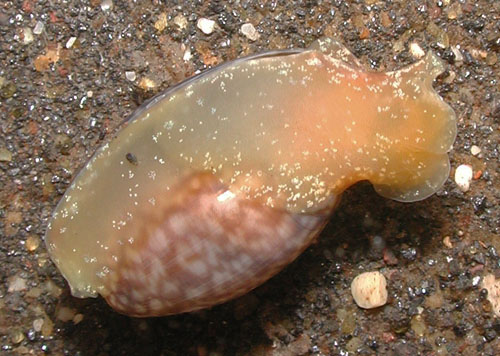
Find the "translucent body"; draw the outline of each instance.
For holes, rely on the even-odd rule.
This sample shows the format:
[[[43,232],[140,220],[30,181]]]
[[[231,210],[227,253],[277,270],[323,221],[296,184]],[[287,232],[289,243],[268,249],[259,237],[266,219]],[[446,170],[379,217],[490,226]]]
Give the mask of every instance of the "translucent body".
[[[322,40],[305,51],[258,56],[225,64],[160,96],[137,112],[110,142],[98,151],[76,178],[57,207],[46,236],[46,243],[53,259],[69,283],[75,296],[84,297],[102,294],[116,310],[136,316],[163,315],[194,310],[222,302],[246,292],[272,276],[307,247],[324,224],[342,192],[357,181],[370,180],[381,195],[401,201],[420,200],[434,193],[449,175],[448,153],[456,134],[455,114],[432,89],[432,81],[443,69],[439,60],[431,52],[422,60],[402,70],[386,73],[371,73],[363,70],[353,56],[336,41]]]

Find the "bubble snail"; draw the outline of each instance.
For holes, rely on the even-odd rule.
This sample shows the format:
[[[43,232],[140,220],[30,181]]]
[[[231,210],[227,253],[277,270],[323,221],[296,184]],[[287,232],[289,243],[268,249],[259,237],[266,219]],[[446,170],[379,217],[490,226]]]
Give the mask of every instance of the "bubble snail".
[[[448,155],[456,135],[456,119],[453,111],[432,88],[432,81],[445,69],[438,57],[430,52],[421,60],[400,70],[383,73],[367,72],[349,51],[335,40],[323,39],[304,50],[284,50],[255,55],[223,64],[171,88],[140,107],[109,142],[100,148],[76,177],[60,201],[49,224],[45,239],[51,257],[69,284],[75,297],[95,297],[99,294],[118,312],[137,317],[160,316],[187,312],[209,307],[242,295],[263,283],[292,261],[311,243],[327,222],[343,191],[358,181],[369,180],[381,196],[405,202],[421,200],[436,192],[447,178],[450,170]]]

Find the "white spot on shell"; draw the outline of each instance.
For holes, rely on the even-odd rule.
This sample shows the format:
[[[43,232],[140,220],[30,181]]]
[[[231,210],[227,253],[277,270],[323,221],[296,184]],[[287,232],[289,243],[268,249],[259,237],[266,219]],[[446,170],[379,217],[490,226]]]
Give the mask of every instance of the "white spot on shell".
[[[223,202],[234,198],[235,196],[235,194],[228,190],[217,196],[217,200],[220,202]]]

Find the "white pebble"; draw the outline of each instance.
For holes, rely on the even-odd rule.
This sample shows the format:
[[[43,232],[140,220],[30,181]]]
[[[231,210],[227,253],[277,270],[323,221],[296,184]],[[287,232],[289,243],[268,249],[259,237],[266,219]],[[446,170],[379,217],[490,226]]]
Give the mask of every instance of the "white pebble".
[[[66,43],[65,47],[68,49],[70,49],[74,44],[77,38],[75,37],[70,37]]]
[[[33,327],[34,331],[39,332],[41,331],[44,323],[44,319],[38,318],[40,319],[35,319],[33,322]]]
[[[107,11],[111,11],[113,8],[113,1],[111,0],[103,0],[101,3],[101,9],[106,12]]]
[[[246,23],[241,26],[241,31],[248,39],[252,41],[256,41],[260,36],[260,35],[255,28],[251,23]]]
[[[410,44],[410,53],[416,58],[422,58],[425,54],[424,50],[422,49],[418,43],[414,42]]]
[[[204,33],[208,35],[212,33],[215,27],[215,21],[205,18],[199,18],[197,22],[197,27]]]
[[[353,282],[351,284],[351,292],[356,303],[360,308],[370,309],[385,305],[388,297],[386,278],[380,272],[374,271],[376,272],[366,272],[361,274],[354,278]]]
[[[190,49],[188,46],[184,52],[183,56],[183,60],[187,62],[192,58],[192,54]]]
[[[133,82],[134,81],[136,80],[136,72],[134,71],[126,71],[125,74],[126,79]]]
[[[460,50],[460,46],[451,46],[451,49],[455,56],[455,62],[462,62],[463,60],[463,56]]]
[[[475,156],[479,154],[480,152],[481,154],[481,148],[475,145],[473,145],[470,150],[471,154]]]
[[[43,32],[44,28],[44,26],[43,22],[39,21],[37,21],[34,28],[33,29],[33,33],[37,35],[39,35]]]
[[[23,291],[27,289],[27,285],[26,280],[18,276],[14,276],[9,280],[8,291],[10,293]]]
[[[181,30],[184,30],[187,26],[188,22],[186,18],[181,14],[180,14],[176,16],[173,21]]]
[[[461,191],[466,192],[469,190],[470,186],[470,182],[472,181],[473,173],[472,167],[469,165],[462,164],[456,169],[454,178],[456,183]]]
[[[23,42],[24,44],[28,44],[34,41],[32,30],[28,27],[25,27],[23,30],[23,36],[24,34]]]

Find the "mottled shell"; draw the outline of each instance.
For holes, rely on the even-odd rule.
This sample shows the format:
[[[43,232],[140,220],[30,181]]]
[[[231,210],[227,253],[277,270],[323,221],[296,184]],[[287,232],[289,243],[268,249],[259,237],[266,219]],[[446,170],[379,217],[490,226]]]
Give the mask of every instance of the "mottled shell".
[[[321,40],[307,50],[275,52],[230,62],[192,79],[162,94],[138,110],[111,141],[99,149],[70,186],[56,209],[46,235],[47,247],[54,261],[68,281],[75,296],[82,297],[101,295],[118,311],[134,316],[156,316],[192,311],[226,301],[253,289],[276,273],[307,247],[324,225],[343,190],[360,180],[370,180],[381,195],[403,201],[415,201],[431,195],[442,185],[449,172],[448,152],[456,135],[455,115],[432,88],[432,81],[443,69],[440,60],[431,53],[415,64],[394,72],[374,73],[363,70],[355,58],[335,40]]]

